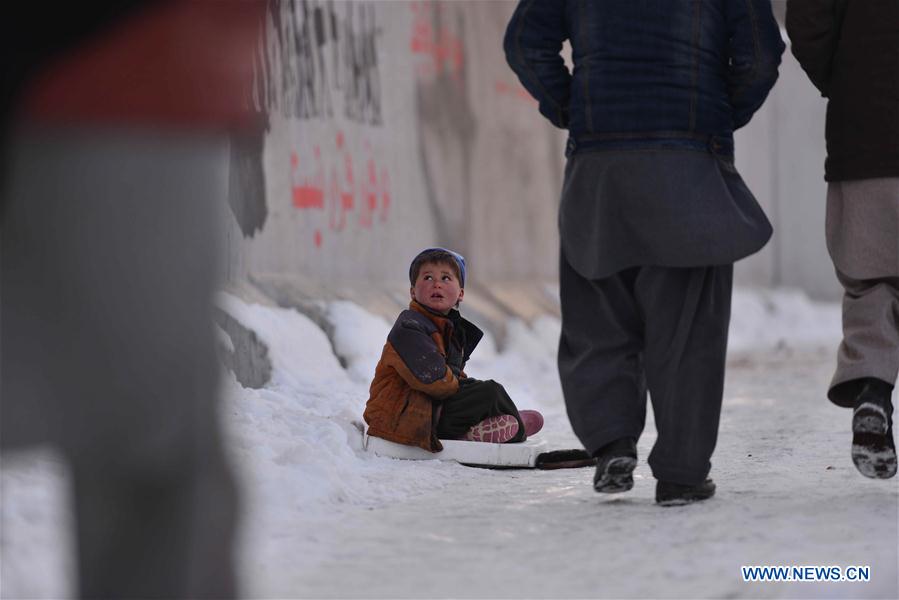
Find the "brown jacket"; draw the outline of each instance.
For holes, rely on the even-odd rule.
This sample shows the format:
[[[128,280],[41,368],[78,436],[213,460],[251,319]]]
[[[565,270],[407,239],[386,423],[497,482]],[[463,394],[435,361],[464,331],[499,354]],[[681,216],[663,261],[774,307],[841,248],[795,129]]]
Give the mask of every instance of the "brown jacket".
[[[402,444],[418,446],[432,452],[442,451],[442,446],[435,433],[439,401],[455,393],[459,387],[459,378],[466,378],[461,369],[482,334],[477,328],[457,315],[453,318],[440,316],[428,310],[416,301],[411,301],[409,309],[400,314],[387,339],[370,388],[370,396],[363,415],[368,427],[368,434]],[[467,330],[466,348],[455,349],[447,342],[453,339],[454,321]],[[447,357],[447,349],[452,353]]]

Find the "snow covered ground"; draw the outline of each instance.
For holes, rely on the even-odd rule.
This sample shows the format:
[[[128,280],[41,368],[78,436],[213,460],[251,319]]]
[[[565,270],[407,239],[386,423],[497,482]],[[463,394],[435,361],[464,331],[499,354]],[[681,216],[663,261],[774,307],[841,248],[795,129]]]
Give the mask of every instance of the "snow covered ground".
[[[798,292],[737,290],[734,298],[725,404],[713,471],[720,493],[702,505],[662,509],[653,503],[654,480],[644,462],[655,436],[651,415],[639,447],[641,459],[634,491],[607,498],[591,491],[591,469],[552,471],[486,471],[432,461],[408,462],[361,454],[358,428],[370,378],[391,324],[346,301],[328,304],[328,318],[335,328],[331,341],[307,318],[294,311],[251,305],[223,294],[221,306],[265,340],[273,361],[273,379],[264,390],[244,389],[228,374],[222,415],[233,461],[241,480],[245,506],[239,555],[244,591],[247,597],[897,597],[899,479],[872,482],[857,474],[849,459],[849,412],[832,407],[824,398],[839,334],[839,306],[814,304]],[[4,598],[67,598],[73,581],[65,466],[51,451],[35,451],[2,459],[2,517],[0,533],[0,592]],[[568,425],[555,366],[559,321],[545,316],[530,326],[510,321],[506,349],[500,353],[488,335],[465,370],[471,375],[501,381],[521,408],[539,408],[547,418],[542,437],[556,449],[578,445]],[[870,565],[870,583],[746,583],[739,574],[741,565]]]

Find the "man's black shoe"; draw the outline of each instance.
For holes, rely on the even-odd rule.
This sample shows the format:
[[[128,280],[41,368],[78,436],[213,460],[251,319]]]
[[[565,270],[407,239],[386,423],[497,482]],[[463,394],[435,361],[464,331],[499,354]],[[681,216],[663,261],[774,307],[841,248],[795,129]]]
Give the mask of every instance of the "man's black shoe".
[[[636,466],[636,444],[634,438],[621,438],[601,448],[597,455],[597,467],[594,479],[594,489],[601,493],[618,493],[630,490],[634,485],[632,473]]]
[[[890,384],[875,378],[867,378],[855,402],[852,424],[853,435],[852,450],[852,460],[859,472],[868,478],[887,479],[893,477],[897,471],[897,459],[892,428],[892,414],[893,408],[890,398],[893,389]]]
[[[715,495],[716,487],[712,479],[708,478],[703,482],[696,485],[687,485],[661,481],[657,481],[656,492],[656,502],[663,506],[674,506],[683,505],[699,501],[705,500]]]

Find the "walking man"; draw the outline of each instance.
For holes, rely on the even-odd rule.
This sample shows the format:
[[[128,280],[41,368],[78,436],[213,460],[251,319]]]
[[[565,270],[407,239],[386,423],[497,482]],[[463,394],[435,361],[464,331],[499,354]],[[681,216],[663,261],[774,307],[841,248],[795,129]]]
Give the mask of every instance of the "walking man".
[[[826,215],[826,243],[843,291],[843,339],[838,351],[836,370],[827,395],[835,405],[853,409],[852,459],[858,469],[865,477],[886,479],[896,475],[897,461],[892,429],[892,393],[899,369],[899,0],[789,0],[787,7],[787,28],[793,52],[814,85],[828,100],[826,124],[827,158],[825,164],[825,179],[828,183]]]
[[[768,0],[731,0],[644,2],[551,0],[521,0],[508,26],[504,42],[507,60],[527,90],[538,100],[540,112],[556,126],[568,130],[567,163],[560,207],[560,274],[562,326],[558,363],[569,418],[584,447],[599,459],[593,487],[602,493],[623,492],[632,488],[637,441],[644,427],[647,387],[651,396],[658,436],[648,461],[657,482],[656,501],[664,506],[708,499],[716,490],[708,476],[717,436],[722,397],[734,262],[761,249],[772,234],[770,223],[734,167],[733,131],[747,124],[774,84],[784,46]],[[569,72],[560,54],[564,40],[570,40],[574,70]]]

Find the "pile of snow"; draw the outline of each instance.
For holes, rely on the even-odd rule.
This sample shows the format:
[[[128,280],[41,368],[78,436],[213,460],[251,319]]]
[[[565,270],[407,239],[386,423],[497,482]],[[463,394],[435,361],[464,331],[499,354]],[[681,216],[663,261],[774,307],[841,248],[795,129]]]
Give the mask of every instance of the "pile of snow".
[[[0,588],[2,598],[72,598],[75,564],[74,525],[68,501],[69,474],[66,465],[58,454],[45,447],[27,452],[4,455],[0,464]]]
[[[348,375],[353,380],[367,385],[371,381],[375,366],[380,358],[385,341],[392,325],[385,320],[369,313],[361,307],[351,301],[337,301],[327,303],[327,320],[334,326],[333,341],[334,351],[346,361]]]
[[[841,309],[839,304],[811,301],[803,291],[794,289],[736,289],[733,295],[728,350],[729,354],[777,350],[836,346],[841,337]]]
[[[241,555],[242,579],[252,596],[278,596],[291,586],[289,579],[298,558],[290,549],[320,534],[321,523],[347,507],[381,506],[448,485],[462,477],[476,477],[482,474],[462,471],[459,467],[434,461],[411,463],[370,456],[361,452],[362,418],[370,381],[391,325],[350,302],[328,302],[325,313],[333,330],[330,340],[312,320],[294,310],[249,304],[229,294],[220,294],[219,305],[267,344],[272,362],[272,380],[263,390],[243,389],[232,374],[227,374],[224,399],[227,444],[237,470],[244,496],[244,515]],[[342,368],[334,352],[345,358],[346,369]]]

